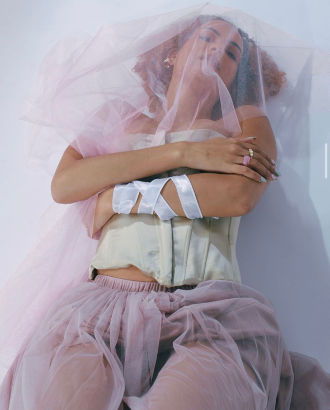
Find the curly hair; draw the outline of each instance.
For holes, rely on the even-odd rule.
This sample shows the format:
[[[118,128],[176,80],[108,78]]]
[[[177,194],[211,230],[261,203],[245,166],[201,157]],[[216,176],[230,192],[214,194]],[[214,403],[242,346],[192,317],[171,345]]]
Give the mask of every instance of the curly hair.
[[[200,15],[192,24],[180,33],[138,57],[137,62],[133,68],[133,72],[137,73],[141,78],[143,87],[149,98],[148,106],[150,113],[158,112],[162,107],[162,103],[158,96],[160,94],[166,95],[172,76],[172,69],[166,69],[163,64],[170,50],[174,48],[180,49],[196,29],[201,25],[209,21],[218,20],[224,21],[235,27],[241,36],[243,41],[243,51],[241,60],[235,77],[229,89],[235,108],[244,105],[259,105],[262,101],[262,93],[260,87],[258,72],[258,68],[261,63],[264,96],[266,100],[270,97],[276,95],[286,81],[286,73],[278,69],[278,67],[271,57],[265,51],[260,49],[255,40],[251,39],[245,32],[226,19],[220,16],[210,15]],[[211,119],[216,120],[222,117],[220,101],[219,99],[213,108]],[[161,87],[161,90],[155,89]]]

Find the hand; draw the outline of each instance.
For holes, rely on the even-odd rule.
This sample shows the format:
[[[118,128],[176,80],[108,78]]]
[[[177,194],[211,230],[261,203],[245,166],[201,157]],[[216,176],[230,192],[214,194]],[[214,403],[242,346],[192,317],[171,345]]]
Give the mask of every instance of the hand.
[[[272,163],[270,158],[258,145],[253,142],[255,140],[244,138],[233,138],[215,137],[202,141],[189,143],[186,148],[185,157],[185,161],[188,167],[203,170],[207,172],[241,174],[260,183],[260,175],[269,180],[273,180],[270,174],[276,175],[275,168]],[[244,155],[249,155],[249,148],[253,149],[253,157],[250,162],[249,166],[243,165],[243,159]]]

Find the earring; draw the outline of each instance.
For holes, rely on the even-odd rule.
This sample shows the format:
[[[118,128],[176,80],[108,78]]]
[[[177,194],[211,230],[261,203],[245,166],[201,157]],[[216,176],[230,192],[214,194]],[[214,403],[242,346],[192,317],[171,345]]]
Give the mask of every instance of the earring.
[[[166,58],[163,63],[163,64],[166,69],[170,68],[170,66],[171,66],[169,62],[169,58]]]

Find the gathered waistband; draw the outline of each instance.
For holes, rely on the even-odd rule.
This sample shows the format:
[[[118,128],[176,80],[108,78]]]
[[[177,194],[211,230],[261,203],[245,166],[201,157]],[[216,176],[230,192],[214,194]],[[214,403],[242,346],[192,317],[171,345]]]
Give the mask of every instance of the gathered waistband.
[[[95,278],[93,282],[95,282],[99,285],[130,292],[136,292],[145,291],[149,292],[153,291],[160,292],[173,292],[178,289],[189,290],[193,289],[198,285],[186,285],[170,287],[167,287],[157,282],[150,282],[136,281],[118,278],[106,275],[98,274]]]

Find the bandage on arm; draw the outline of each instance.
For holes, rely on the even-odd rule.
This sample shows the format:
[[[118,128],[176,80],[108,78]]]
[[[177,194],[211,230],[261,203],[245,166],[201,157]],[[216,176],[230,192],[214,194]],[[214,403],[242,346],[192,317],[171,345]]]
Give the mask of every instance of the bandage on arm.
[[[164,178],[155,179],[150,182],[136,180],[126,184],[116,184],[114,188],[112,204],[114,211],[119,214],[130,214],[141,192],[142,197],[137,214],[152,214],[155,212],[160,219],[165,220],[169,220],[178,215],[175,213],[160,193],[167,181],[171,179],[175,185],[177,190],[182,207],[187,218],[190,219],[203,218],[196,196],[190,181],[186,174]],[[212,217],[218,219],[218,217]]]

